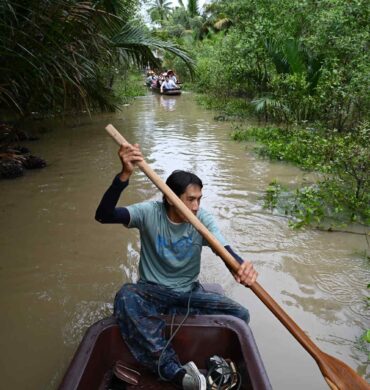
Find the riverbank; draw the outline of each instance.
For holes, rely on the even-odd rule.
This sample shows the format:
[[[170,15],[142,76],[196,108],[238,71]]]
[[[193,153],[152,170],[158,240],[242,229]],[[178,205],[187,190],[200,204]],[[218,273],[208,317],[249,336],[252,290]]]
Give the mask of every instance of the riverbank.
[[[30,149],[22,145],[22,142],[27,141],[35,141],[39,139],[39,137],[17,127],[12,123],[0,121],[0,179],[13,179],[24,175],[26,169],[37,169],[44,168],[47,164],[45,160],[39,156],[33,155]]]
[[[40,128],[35,130],[34,125],[30,123],[35,119],[30,117],[29,128],[25,131],[24,126],[18,125],[19,121],[4,121],[0,120],[0,179],[13,179],[24,175],[26,170],[31,169],[39,169],[47,166],[46,160],[39,156],[33,155],[31,150],[23,145],[22,143],[30,141],[37,141],[40,137],[40,132],[47,131],[41,124]],[[114,92],[116,108],[131,104],[138,96],[142,96],[146,94],[147,90],[143,83],[143,75],[138,71],[134,71],[115,79],[112,89]],[[51,116],[57,120],[61,117],[60,113],[50,113],[38,119],[42,120],[49,120]],[[83,114],[74,112],[65,113],[65,115],[75,117]],[[93,115],[92,111],[89,115]]]
[[[289,162],[305,170],[319,172],[319,178],[313,182],[308,182],[297,188],[285,186],[275,180],[270,183],[266,193],[266,206],[273,210],[279,210],[292,217],[291,223],[293,227],[300,227],[306,225],[313,225],[319,227],[335,226],[354,223],[359,223],[370,227],[370,128],[367,124],[363,124],[349,133],[342,134],[315,127],[284,127],[268,126],[239,128],[233,132],[232,139],[239,141],[256,141],[260,144],[254,149],[260,157],[273,160]]]

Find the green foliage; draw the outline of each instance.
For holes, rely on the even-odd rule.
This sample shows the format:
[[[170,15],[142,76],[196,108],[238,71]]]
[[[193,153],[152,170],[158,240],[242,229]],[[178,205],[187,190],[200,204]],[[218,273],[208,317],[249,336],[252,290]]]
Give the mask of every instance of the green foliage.
[[[223,99],[210,95],[199,94],[197,97],[197,102],[201,105],[209,109],[217,110],[219,113],[216,118],[219,120],[235,120],[239,121],[252,115],[248,109],[249,107],[247,100],[241,98]]]
[[[169,20],[169,22],[166,29],[168,30],[169,29],[173,26],[179,26],[179,25],[185,30],[189,30],[190,28],[190,16],[187,10],[183,7],[177,7],[171,14]]]
[[[133,64],[143,66],[150,64],[155,67],[160,61],[152,52],[157,49],[168,51],[185,61],[191,72],[193,66],[191,58],[176,45],[153,38],[147,28],[133,19],[138,5],[138,0],[123,0],[86,2],[77,0],[31,1],[0,0],[0,81],[0,107],[15,111],[23,115],[30,115],[31,111],[59,113],[68,110],[98,109],[113,110],[117,105],[117,100],[113,93],[112,87],[118,70],[130,68]]]
[[[367,354],[367,358],[369,362],[370,360],[370,329],[366,330],[365,330],[361,336],[361,337],[358,338],[355,345],[358,350],[362,352]]]
[[[362,349],[368,352],[368,360],[370,360],[370,345],[369,347],[370,341],[370,329],[367,329],[362,336],[360,340],[360,345],[364,346],[362,348]],[[368,296],[366,297],[367,303],[368,308],[370,304],[370,296]],[[366,289],[370,289],[370,284],[368,284]]]
[[[308,121],[320,121],[326,128],[349,131],[368,118],[370,102],[369,81],[370,65],[368,47],[370,35],[367,25],[368,5],[366,0],[358,0],[354,2],[343,2],[339,0],[324,0],[319,2],[282,0],[270,1],[246,0],[219,0],[205,5],[205,11],[201,16],[196,13],[196,1],[189,1],[187,9],[182,5],[168,15],[168,19],[161,22],[163,36],[177,38],[196,57],[197,69],[197,89],[224,101],[236,97],[242,97],[250,99],[258,117],[267,121],[304,124]],[[170,56],[166,56],[167,64],[177,65]]]
[[[96,29],[107,30],[108,17],[99,15],[97,11],[91,7],[76,2],[60,1],[53,3],[46,1],[17,2],[2,0],[0,11],[0,33],[2,37],[0,45],[1,60],[0,65],[2,69],[0,83],[3,87],[1,94],[2,102],[25,113],[38,102],[41,109],[65,104],[62,97],[67,95],[74,105],[80,96],[87,106],[92,84],[96,84],[104,91],[106,87],[103,82],[102,75],[95,61],[99,58],[95,48],[103,48],[106,43],[104,38],[95,34]],[[94,23],[85,23],[91,19]],[[104,99],[98,103],[104,104]]]
[[[294,217],[291,225],[297,228],[306,225],[314,224],[319,225],[324,222],[340,220],[347,223],[358,222],[370,225],[370,128],[368,123],[363,123],[347,134],[335,133],[329,133],[314,129],[289,129],[273,127],[269,128],[253,128],[235,131],[231,136],[236,140],[257,140],[263,144],[257,149],[258,153],[271,159],[289,161],[305,169],[320,172],[321,178],[318,182],[298,188],[287,196],[288,190],[283,188],[276,182],[270,184],[266,193],[266,205],[271,208],[277,208]]]
[[[195,17],[195,16],[199,15],[198,4],[198,0],[188,0],[188,12],[191,17]]]
[[[266,190],[265,197],[265,208],[269,208],[272,210],[277,208],[283,192],[283,189],[281,185],[275,180],[274,179],[269,185]]]
[[[113,87],[115,92],[115,96],[117,96],[119,103],[130,103],[134,98],[138,96],[142,96],[146,94],[147,90],[146,86],[143,85],[143,81],[142,74],[134,70],[133,71],[125,72],[121,77],[117,77]]]
[[[157,21],[163,22],[167,18],[170,13],[171,9],[171,2],[167,0],[152,0],[149,4],[149,13],[151,17],[152,21],[156,22]]]
[[[246,0],[220,0],[207,7],[207,16],[209,20],[220,15],[232,22],[226,34],[218,39],[203,40],[201,45],[197,46],[198,83],[201,87],[208,85],[208,92],[216,96],[226,88],[229,96],[241,95],[250,97],[258,115],[267,121],[298,123],[320,120],[327,128],[349,131],[369,116],[369,84],[370,62],[367,48],[370,36],[366,23],[368,12],[368,3],[364,0],[353,2],[344,2],[337,0],[323,0],[318,3],[309,1],[302,2],[285,0],[268,1]],[[213,78],[216,71],[217,81]]]
[[[153,54],[152,49],[164,50],[181,59],[187,67],[190,73],[192,74],[194,69],[194,63],[192,59],[185,50],[181,49],[178,45],[173,43],[170,41],[164,41],[151,36],[148,31],[147,31],[140,26],[137,26],[126,24],[122,30],[116,35],[112,37],[112,42],[114,46],[122,50],[123,48],[121,59],[125,59],[129,63],[135,63],[138,65],[143,65],[148,62],[155,67],[158,67],[160,63],[159,59]]]

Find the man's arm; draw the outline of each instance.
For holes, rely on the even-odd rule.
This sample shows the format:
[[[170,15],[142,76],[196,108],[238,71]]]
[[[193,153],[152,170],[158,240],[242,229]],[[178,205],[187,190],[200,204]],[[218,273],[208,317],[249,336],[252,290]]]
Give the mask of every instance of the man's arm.
[[[240,265],[237,271],[232,270],[226,263],[226,265],[230,271],[237,282],[246,286],[252,285],[257,279],[258,273],[254,268],[253,264],[249,261],[245,261],[237,254],[233,250],[229,245],[225,245],[225,249],[229,252]]]
[[[230,245],[225,245],[225,249],[230,253],[239,264],[242,264],[244,261],[239,255],[234,252]]]
[[[96,211],[95,218],[98,222],[103,223],[118,223],[127,225],[130,221],[130,215],[128,210],[124,207],[115,207],[123,190],[128,186],[129,181],[122,182],[117,175],[111,185],[105,193]]]
[[[240,265],[237,271],[234,270],[227,266],[236,281],[246,286],[250,286],[256,281],[258,274],[254,268],[251,262],[243,259],[233,251],[233,249],[226,242],[219,230],[219,229],[212,216],[203,210],[199,213],[197,215],[200,220],[206,227],[235,259]],[[210,245],[208,244],[202,244],[205,245]]]
[[[113,182],[104,195],[96,211],[95,219],[102,223],[122,223],[126,225],[130,222],[130,215],[127,209],[123,207],[119,208],[115,207],[122,192],[128,186],[129,179],[132,174],[137,162],[144,161],[138,144],[133,145],[125,145],[120,147],[118,154],[121,161],[122,167],[121,173],[116,176]]]

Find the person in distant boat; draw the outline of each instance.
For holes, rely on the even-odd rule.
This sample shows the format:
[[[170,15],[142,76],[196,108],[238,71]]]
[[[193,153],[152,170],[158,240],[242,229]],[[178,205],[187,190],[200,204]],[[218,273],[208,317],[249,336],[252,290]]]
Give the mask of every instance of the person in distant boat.
[[[149,71],[147,74],[146,83],[147,86],[151,86],[153,82],[154,81],[156,80],[156,76],[154,72],[153,71]]]
[[[156,82],[155,83],[154,88],[158,88],[159,90],[161,87],[162,82],[163,84],[164,79],[165,78],[161,75],[160,74],[157,78]]]
[[[122,169],[104,195],[96,211],[95,219],[101,223],[111,223],[122,224],[128,228],[137,228],[140,233],[141,247],[139,265],[139,278],[137,282],[124,284],[116,295],[114,303],[114,314],[118,321],[121,333],[134,357],[143,365],[150,369],[163,380],[170,381],[185,390],[206,390],[206,380],[192,361],[182,365],[171,343],[164,336],[165,322],[160,314],[174,315],[221,314],[233,315],[248,323],[250,317],[247,309],[224,295],[205,291],[198,280],[200,270],[202,246],[209,245],[200,234],[174,206],[171,201],[164,196],[162,201],[150,201],[133,204],[123,207],[115,207],[122,193],[128,185],[136,164],[144,160],[139,145],[120,146],[119,153]],[[251,286],[256,280],[258,275],[252,263],[244,260],[234,252],[222,235],[211,214],[200,207],[203,185],[201,179],[191,172],[176,170],[168,177],[166,183],[190,210],[224,246],[240,264],[239,271],[232,273],[236,281],[246,286]]]
[[[169,77],[170,80],[174,81],[174,82],[176,85],[178,81],[176,76],[172,70],[171,69],[167,71],[167,73]]]
[[[179,89],[175,82],[169,78],[168,74],[165,74],[165,79],[162,83],[161,85],[160,92],[162,93],[168,90]]]
[[[154,79],[153,79],[151,84],[151,88],[160,88],[160,86],[158,86],[159,79],[158,77]]]

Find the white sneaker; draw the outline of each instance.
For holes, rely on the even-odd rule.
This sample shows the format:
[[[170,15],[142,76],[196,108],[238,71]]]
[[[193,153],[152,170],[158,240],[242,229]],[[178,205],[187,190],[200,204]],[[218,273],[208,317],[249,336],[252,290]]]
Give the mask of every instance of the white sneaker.
[[[182,385],[184,390],[206,390],[206,380],[203,374],[200,373],[194,362],[191,361],[186,364],[182,367],[186,370],[186,373],[182,381]]]

